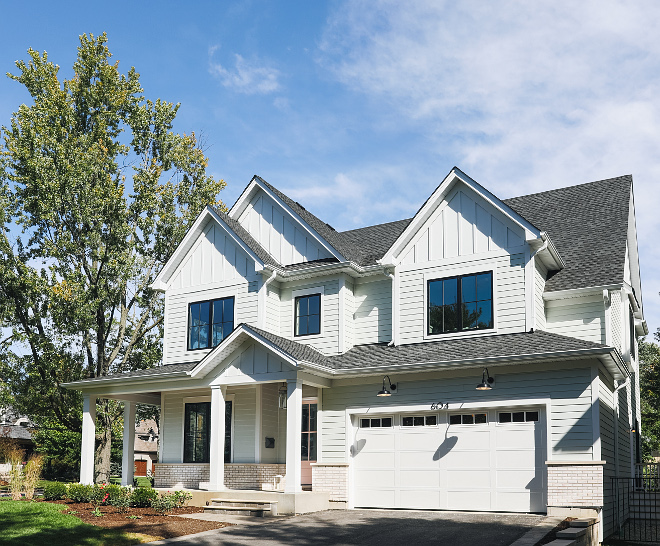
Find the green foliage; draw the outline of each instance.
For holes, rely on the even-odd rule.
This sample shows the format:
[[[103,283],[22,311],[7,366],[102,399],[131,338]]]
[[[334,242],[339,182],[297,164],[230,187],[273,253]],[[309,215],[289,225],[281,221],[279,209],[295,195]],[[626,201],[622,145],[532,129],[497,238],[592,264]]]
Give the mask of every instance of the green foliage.
[[[178,490],[173,493],[173,496],[177,507],[182,507],[186,505],[192,498],[192,494],[185,491]]]
[[[59,482],[48,482],[44,487],[44,492],[43,494],[44,500],[61,500],[65,498],[67,494],[67,485],[63,483]]]
[[[72,501],[76,503],[81,503],[90,502],[91,497],[94,489],[93,486],[75,483],[68,485],[67,492],[67,498]]]
[[[164,493],[156,496],[151,502],[151,506],[157,513],[162,515],[172,511],[178,506],[178,501],[174,493]]]
[[[71,431],[55,419],[42,419],[40,426],[34,430],[32,438],[35,443],[36,450],[45,455],[44,475],[49,478],[56,478],[68,480],[75,480],[79,477],[81,441],[81,433],[77,431]]]
[[[149,488],[138,488],[133,491],[131,498],[131,506],[136,507],[147,507],[151,506],[152,501],[158,497],[158,493],[155,489]]]
[[[640,388],[642,456],[644,460],[649,460],[652,456],[652,452],[660,451],[660,348],[658,344],[640,339],[639,344],[640,376]]]
[[[61,388],[64,382],[151,367],[160,361],[163,317],[163,296],[149,286],[200,211],[207,205],[225,207],[217,197],[225,184],[206,175],[207,160],[194,134],[179,135],[172,130],[179,106],[165,101],[145,99],[136,69],[121,74],[118,62],[112,62],[105,34],[81,36],[72,79],[60,79],[58,66],[52,63],[46,54],[28,49],[28,60],[15,62],[19,73],[8,76],[27,88],[33,103],[21,105],[13,115],[9,126],[1,128],[0,157],[0,248],[0,326],[11,329],[11,337],[0,345],[0,373],[6,378],[17,410],[29,415],[39,424],[79,432],[81,428],[81,393]],[[111,452],[111,428],[121,414],[121,404],[103,399],[97,406],[97,455],[101,480],[108,480]],[[56,458],[47,450],[49,466],[74,457],[60,452]],[[19,227],[24,233],[13,242],[7,235]]]

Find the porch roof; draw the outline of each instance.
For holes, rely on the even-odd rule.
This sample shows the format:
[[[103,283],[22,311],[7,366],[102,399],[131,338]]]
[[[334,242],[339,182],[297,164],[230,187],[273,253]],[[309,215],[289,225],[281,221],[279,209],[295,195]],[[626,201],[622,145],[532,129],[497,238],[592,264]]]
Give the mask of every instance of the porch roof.
[[[392,346],[382,343],[355,346],[344,354],[333,356],[325,356],[313,347],[287,339],[250,325],[241,324],[236,327],[249,333],[256,342],[274,346],[295,361],[300,368],[328,377],[373,373],[390,369],[404,369],[415,370],[456,366],[471,367],[519,362],[562,360],[593,357],[598,358],[616,378],[627,377],[628,370],[618,351],[614,347],[543,331],[438,340],[431,342]],[[148,369],[82,380],[65,384],[69,388],[84,388],[115,382],[191,377],[202,360],[193,362],[166,365]],[[224,341],[214,351],[222,349]]]

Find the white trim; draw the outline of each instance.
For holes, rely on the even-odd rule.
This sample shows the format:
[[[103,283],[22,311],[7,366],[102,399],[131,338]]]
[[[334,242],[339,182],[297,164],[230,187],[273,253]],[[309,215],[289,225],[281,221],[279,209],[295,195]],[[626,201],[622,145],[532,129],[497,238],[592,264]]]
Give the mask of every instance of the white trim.
[[[448,339],[483,336],[488,335],[496,335],[498,331],[497,294],[498,290],[497,277],[497,269],[496,264],[488,264],[479,263],[475,264],[468,264],[464,267],[457,267],[439,271],[426,271],[423,276],[424,290],[423,325],[423,342],[433,342]],[[452,333],[429,334],[428,329],[428,310],[429,300],[428,285],[429,281],[438,280],[459,276],[467,276],[480,273],[486,273],[488,272],[492,273],[492,300],[493,328],[488,329],[468,330]]]
[[[255,422],[254,426],[255,434],[255,453],[254,455],[255,463],[261,463],[262,431],[262,391],[261,384],[259,383],[255,385]]]
[[[338,354],[344,353],[346,349],[345,344],[345,330],[346,326],[345,313],[345,306],[346,308],[345,300],[347,292],[345,275],[339,275],[338,282]],[[323,315],[322,308],[320,313]]]
[[[317,388],[317,459],[317,463],[321,462],[323,457],[323,440],[322,442],[323,434],[323,388]]]
[[[528,331],[535,328],[535,288],[535,258],[531,254],[529,246],[528,244],[524,254],[525,266],[524,265],[525,282],[525,292],[524,296],[525,300],[525,314],[526,318],[525,322],[526,326],[525,330]]]
[[[620,284],[602,285],[572,289],[553,291],[545,291],[542,298],[546,301],[581,297],[589,295],[601,295],[604,290],[618,290],[622,288],[623,284],[619,283]]]
[[[609,290],[606,289],[602,291],[604,307],[605,323],[605,344],[611,346],[612,346],[612,331],[611,308],[611,295]]]
[[[198,403],[211,402],[211,396],[197,396],[193,397],[184,397],[183,400],[184,404],[191,403]]]
[[[599,403],[599,390],[600,380],[597,366],[592,366],[591,371],[592,380],[591,383],[591,398],[592,420],[592,456],[594,460],[600,460],[602,455],[601,449]]]

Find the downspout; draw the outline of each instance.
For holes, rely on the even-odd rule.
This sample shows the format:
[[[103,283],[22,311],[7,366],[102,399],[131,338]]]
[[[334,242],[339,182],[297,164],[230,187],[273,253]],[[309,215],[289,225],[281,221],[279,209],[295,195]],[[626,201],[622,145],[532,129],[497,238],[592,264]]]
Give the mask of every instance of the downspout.
[[[397,297],[396,283],[395,272],[390,272],[385,268],[384,273],[392,280],[392,302],[391,306],[392,314],[392,331],[391,340],[388,344],[388,346],[396,346],[397,321],[397,312],[396,312],[398,304],[396,297]]]
[[[624,382],[616,387],[613,393],[615,406],[615,415],[614,430],[615,440],[614,444],[615,458],[615,477],[618,478],[619,476],[619,450],[618,439],[619,417],[619,408],[618,391],[630,383],[630,378],[628,377]]]

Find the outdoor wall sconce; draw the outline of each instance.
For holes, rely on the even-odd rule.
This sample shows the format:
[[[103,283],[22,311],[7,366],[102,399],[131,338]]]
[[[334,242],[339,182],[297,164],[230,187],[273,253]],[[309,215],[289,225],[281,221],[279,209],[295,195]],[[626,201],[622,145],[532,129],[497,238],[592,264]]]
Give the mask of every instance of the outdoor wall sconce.
[[[288,386],[284,385],[279,387],[278,394],[278,405],[279,409],[286,409],[287,407],[287,387]]]
[[[396,391],[396,384],[392,384],[388,375],[387,375],[383,377],[383,383],[382,388],[383,389],[378,392],[377,396],[382,397],[387,396],[391,396],[392,392],[392,391]],[[388,383],[389,389],[386,389],[385,383],[385,379],[387,379]]]
[[[491,385],[494,383],[494,378],[490,376],[487,368],[484,369],[482,376],[482,381],[476,388],[476,390],[480,390],[484,391],[493,389]]]

